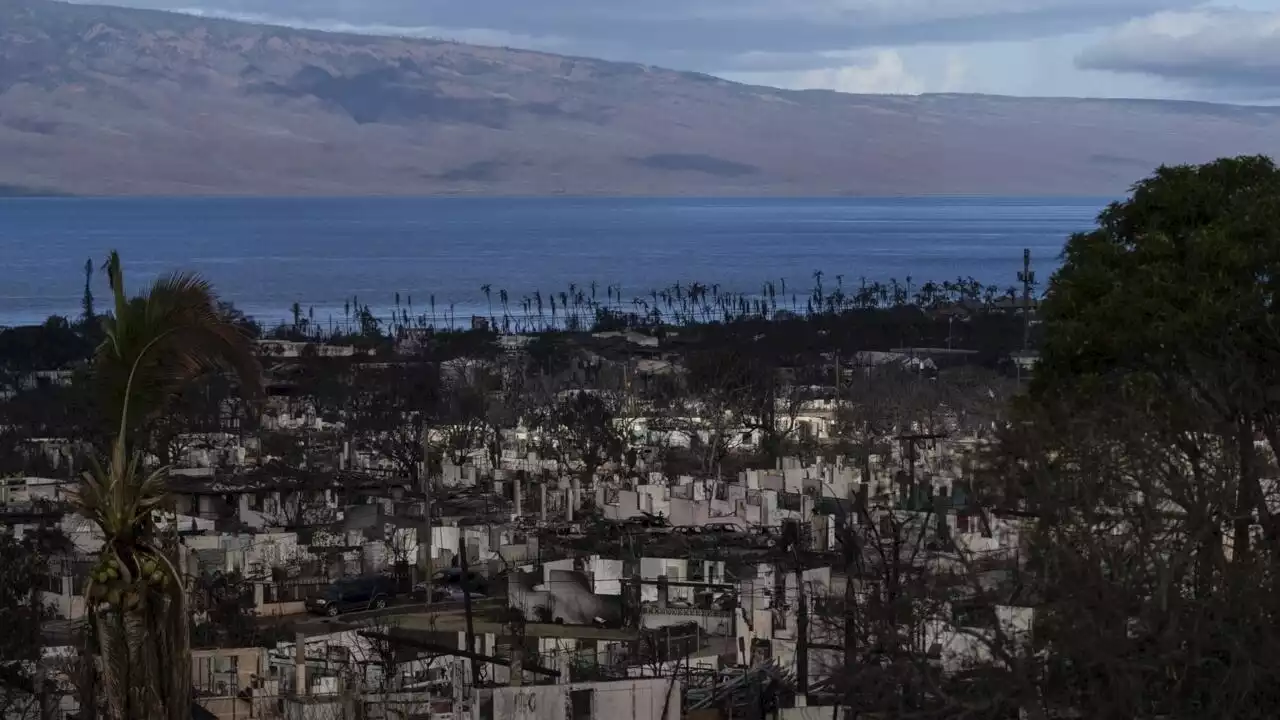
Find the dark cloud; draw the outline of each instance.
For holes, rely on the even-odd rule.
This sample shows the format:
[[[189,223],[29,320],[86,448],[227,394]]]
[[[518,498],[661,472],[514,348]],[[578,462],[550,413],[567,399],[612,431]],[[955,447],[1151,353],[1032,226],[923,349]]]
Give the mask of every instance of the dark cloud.
[[[1075,61],[1079,68],[1143,74],[1183,82],[1219,96],[1254,100],[1280,97],[1280,13],[1221,9],[1203,9],[1198,11],[1162,13],[1129,22],[1083,52]]]
[[[163,9],[197,9],[213,13],[252,16],[317,24],[338,23],[350,31],[367,25],[379,31],[398,27],[424,29],[467,41],[484,32],[488,37],[516,39],[511,44],[708,71],[728,70],[744,58],[753,63],[771,54],[786,66],[824,64],[822,59],[802,60],[799,55],[877,46],[1029,39],[1103,27],[1156,11],[1191,7],[1197,0],[649,0],[640,3],[629,0],[184,0],[117,0],[122,4]]]

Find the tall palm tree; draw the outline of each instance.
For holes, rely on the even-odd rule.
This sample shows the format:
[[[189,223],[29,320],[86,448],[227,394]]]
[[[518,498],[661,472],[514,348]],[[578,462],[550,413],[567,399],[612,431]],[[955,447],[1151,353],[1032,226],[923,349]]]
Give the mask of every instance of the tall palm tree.
[[[167,468],[144,468],[146,436],[151,423],[162,416],[181,389],[204,371],[233,369],[247,388],[256,391],[262,379],[248,335],[220,314],[211,286],[196,275],[178,274],[158,278],[145,293],[131,298],[126,293],[119,257],[112,251],[105,266],[114,300],[114,312],[104,320],[105,338],[95,356],[94,380],[103,408],[115,430],[105,466],[94,458],[76,493],[77,509],[96,526],[105,538],[98,565],[86,585],[91,651],[100,657],[97,689],[88,695],[99,699],[109,720],[140,718],[188,720],[191,714],[189,626],[185,583],[172,537],[160,534],[155,515],[168,504]]]

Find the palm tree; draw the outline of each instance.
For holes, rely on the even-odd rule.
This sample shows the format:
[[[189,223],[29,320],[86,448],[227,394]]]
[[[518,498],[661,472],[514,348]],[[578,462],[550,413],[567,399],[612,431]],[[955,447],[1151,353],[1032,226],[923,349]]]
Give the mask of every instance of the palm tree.
[[[168,504],[167,484],[168,468],[144,468],[146,430],[163,415],[178,392],[198,375],[209,370],[235,369],[246,388],[256,391],[262,378],[248,336],[219,313],[211,286],[196,275],[178,274],[158,278],[144,294],[131,298],[126,294],[119,257],[112,251],[105,266],[114,300],[114,313],[104,320],[105,339],[97,350],[93,377],[109,422],[117,424],[105,467],[94,458],[76,493],[77,509],[101,531],[104,541],[97,566],[86,585],[91,651],[99,655],[98,688],[88,696],[100,698],[106,718],[121,720],[146,717],[167,720],[189,720],[191,713],[189,626],[185,584],[173,537],[161,535],[154,515]]]

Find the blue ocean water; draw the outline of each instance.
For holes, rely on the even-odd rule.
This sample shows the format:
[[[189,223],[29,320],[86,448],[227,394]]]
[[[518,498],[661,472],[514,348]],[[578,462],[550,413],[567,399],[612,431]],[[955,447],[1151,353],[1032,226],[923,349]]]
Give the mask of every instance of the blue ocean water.
[[[133,199],[0,199],[0,326],[37,322],[51,314],[77,314],[86,257],[99,263],[111,248],[121,252],[129,284],[136,288],[157,274],[178,269],[198,271],[211,280],[220,294],[260,320],[275,322],[287,317],[293,302],[312,310],[317,321],[342,318],[344,301],[355,297],[379,311],[392,307],[397,293],[421,312],[433,295],[439,313],[453,304],[458,318],[488,305],[481,287],[488,285],[495,303],[504,288],[514,308],[523,295],[564,291],[570,285],[620,286],[625,299],[693,280],[734,292],[757,292],[767,280],[804,295],[820,269],[829,287],[840,274],[848,288],[867,280],[940,281],[968,275],[1004,287],[1015,284],[1024,248],[1030,248],[1039,279],[1046,282],[1070,233],[1090,228],[1108,199],[930,197],[881,199],[571,199],[567,198]],[[105,281],[98,276],[94,292],[105,296]]]

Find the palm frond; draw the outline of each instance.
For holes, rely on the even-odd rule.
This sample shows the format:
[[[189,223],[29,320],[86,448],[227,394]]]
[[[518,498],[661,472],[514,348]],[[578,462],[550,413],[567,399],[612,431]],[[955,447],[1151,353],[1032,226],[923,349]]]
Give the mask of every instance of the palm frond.
[[[118,420],[128,407],[131,428],[157,417],[188,382],[208,371],[234,371],[247,394],[255,396],[260,392],[261,374],[250,339],[240,326],[227,320],[219,310],[211,285],[195,274],[181,273],[158,277],[144,294],[131,298],[123,297],[124,285],[117,258],[108,261],[116,303],[116,313],[105,320],[105,338],[97,353],[94,366],[105,412],[112,421]]]

